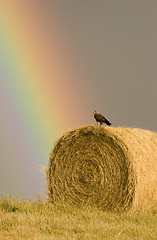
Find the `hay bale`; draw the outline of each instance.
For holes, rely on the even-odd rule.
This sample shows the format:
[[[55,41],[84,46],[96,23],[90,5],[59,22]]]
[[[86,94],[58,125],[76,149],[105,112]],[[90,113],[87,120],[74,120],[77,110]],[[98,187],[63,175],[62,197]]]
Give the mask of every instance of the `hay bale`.
[[[150,206],[153,201],[157,201],[157,194],[156,190],[157,182],[157,133],[146,130],[124,128],[120,128],[89,126],[84,126],[65,133],[58,141],[55,146],[50,155],[50,161],[47,173],[49,199],[53,202],[60,201],[69,201],[81,205],[85,205],[87,204],[108,210],[136,208]]]

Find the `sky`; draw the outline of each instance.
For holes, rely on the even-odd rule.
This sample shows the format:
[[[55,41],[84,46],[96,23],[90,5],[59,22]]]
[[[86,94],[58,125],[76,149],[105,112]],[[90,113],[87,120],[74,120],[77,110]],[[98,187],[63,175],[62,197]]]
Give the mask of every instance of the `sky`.
[[[49,162],[49,154],[58,138],[66,131],[85,125],[96,124],[91,111],[96,110],[101,113],[112,123],[113,127],[135,127],[157,131],[156,118],[157,120],[156,105],[157,73],[157,30],[156,26],[157,20],[157,1],[137,0],[128,1],[124,0],[81,0],[77,1],[73,0],[31,0],[15,1],[2,0],[0,4],[0,124],[0,195],[10,194],[29,199],[36,199],[39,194],[46,194],[45,168]]]

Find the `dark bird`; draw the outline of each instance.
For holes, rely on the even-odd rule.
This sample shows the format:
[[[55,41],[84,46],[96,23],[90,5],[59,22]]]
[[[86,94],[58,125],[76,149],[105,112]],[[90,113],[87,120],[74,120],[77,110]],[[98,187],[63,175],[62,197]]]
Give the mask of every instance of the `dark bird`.
[[[112,124],[102,115],[98,112],[97,111],[93,111],[94,115],[95,120],[96,118],[97,124],[100,123],[100,126],[104,123],[108,125],[109,126]]]

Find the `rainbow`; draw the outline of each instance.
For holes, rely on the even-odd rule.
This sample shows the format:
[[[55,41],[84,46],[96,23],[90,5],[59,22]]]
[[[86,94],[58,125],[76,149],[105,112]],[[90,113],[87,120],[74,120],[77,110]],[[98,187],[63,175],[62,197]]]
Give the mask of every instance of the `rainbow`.
[[[41,14],[41,2],[35,7],[35,1],[17,1],[19,0],[9,1],[1,1],[0,12],[1,10],[1,21],[0,56],[1,70],[0,75],[1,81],[0,85],[1,101],[1,109],[3,132],[3,136],[5,137],[13,159],[19,158],[19,161],[26,161],[26,157],[39,164],[46,165],[49,155],[51,149],[58,136],[64,131],[69,128],[76,127],[82,124],[82,115],[87,109],[87,100],[82,96],[81,91],[82,87],[79,83],[79,77],[81,77],[76,70],[76,66],[69,60],[71,52],[63,42],[64,38],[60,34],[59,27],[55,22],[55,13],[52,14],[51,31],[49,27],[50,25],[49,21],[44,14]]]

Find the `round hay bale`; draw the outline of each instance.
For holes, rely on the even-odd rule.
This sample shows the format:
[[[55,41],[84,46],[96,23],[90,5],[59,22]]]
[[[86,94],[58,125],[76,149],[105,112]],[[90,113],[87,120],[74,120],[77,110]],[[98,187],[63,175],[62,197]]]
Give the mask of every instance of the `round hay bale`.
[[[51,202],[62,201],[69,201],[81,205],[89,205],[99,207],[102,209],[107,210],[129,209],[131,207],[137,208],[145,206],[151,206],[153,201],[157,202],[157,194],[156,190],[157,182],[157,133],[146,130],[125,128],[99,127],[94,126],[84,126],[65,133],[57,142],[50,155],[50,160],[49,167],[47,171],[48,189],[49,198]]]

